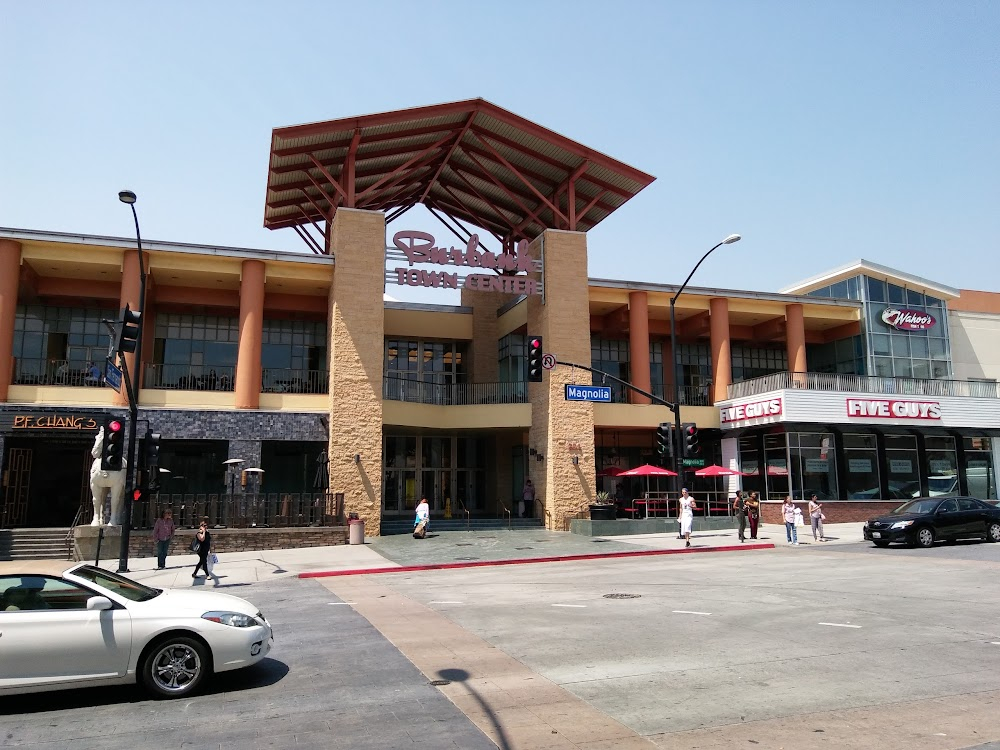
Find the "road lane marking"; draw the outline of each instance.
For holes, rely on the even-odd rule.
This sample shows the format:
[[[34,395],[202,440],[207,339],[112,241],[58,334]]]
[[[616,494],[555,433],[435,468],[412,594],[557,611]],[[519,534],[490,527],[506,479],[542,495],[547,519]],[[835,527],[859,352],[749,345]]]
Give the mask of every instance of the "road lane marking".
[[[672,613],[683,614],[687,614],[698,615],[709,616],[713,613],[708,612],[676,610]]]
[[[586,608],[586,605],[578,604],[552,604],[551,606],[555,607],[574,608]]]
[[[838,627],[853,628],[858,629],[863,627],[859,625],[857,625],[840,623],[820,622],[819,625]]]

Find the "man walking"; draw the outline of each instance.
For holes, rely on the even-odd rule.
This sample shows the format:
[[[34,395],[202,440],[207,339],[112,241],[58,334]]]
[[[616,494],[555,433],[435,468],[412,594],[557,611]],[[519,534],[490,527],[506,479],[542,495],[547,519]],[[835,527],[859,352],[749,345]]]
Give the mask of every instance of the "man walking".
[[[152,535],[156,546],[157,564],[157,570],[165,569],[165,565],[166,559],[175,529],[174,523],[172,519],[172,510],[168,509],[163,509],[159,517],[155,522]]]
[[[746,500],[742,492],[737,492],[733,504],[733,510],[739,524],[738,532],[740,543],[745,542],[745,534],[747,523],[747,511]]]

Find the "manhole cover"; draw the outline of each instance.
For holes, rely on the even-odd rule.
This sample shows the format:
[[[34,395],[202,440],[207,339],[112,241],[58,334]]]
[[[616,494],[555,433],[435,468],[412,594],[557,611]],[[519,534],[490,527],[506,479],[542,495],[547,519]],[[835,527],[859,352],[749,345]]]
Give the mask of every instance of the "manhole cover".
[[[641,598],[641,595],[625,593],[612,593],[608,594],[605,594],[603,598],[614,599],[630,599]]]
[[[475,561],[481,559],[477,557],[455,557],[457,558],[453,558],[457,561]]]
[[[433,686],[443,686],[451,684],[449,680],[432,680],[429,684]]]
[[[595,539],[591,541],[594,543],[606,543],[611,541],[612,540],[604,539]]]
[[[473,544],[471,543],[457,543],[456,546],[473,546]]]

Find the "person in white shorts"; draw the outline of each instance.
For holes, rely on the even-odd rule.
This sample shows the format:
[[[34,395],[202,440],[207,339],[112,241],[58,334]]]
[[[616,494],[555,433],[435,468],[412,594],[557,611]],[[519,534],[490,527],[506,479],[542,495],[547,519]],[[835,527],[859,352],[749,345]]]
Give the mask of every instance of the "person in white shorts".
[[[681,531],[686,541],[685,547],[691,547],[690,538],[692,529],[693,517],[693,511],[698,509],[693,497],[688,494],[687,488],[682,488],[679,503],[680,513],[679,517],[681,526]]]

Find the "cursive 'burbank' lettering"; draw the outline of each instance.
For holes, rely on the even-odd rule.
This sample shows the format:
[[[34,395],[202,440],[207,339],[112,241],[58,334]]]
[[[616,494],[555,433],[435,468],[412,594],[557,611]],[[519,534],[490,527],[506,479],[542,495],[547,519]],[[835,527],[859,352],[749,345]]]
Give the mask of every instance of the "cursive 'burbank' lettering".
[[[475,233],[470,237],[464,250],[454,247],[444,248],[435,245],[435,239],[432,234],[416,230],[403,230],[393,235],[393,245],[406,256],[410,266],[421,263],[462,266],[512,272],[529,272],[534,270],[533,260],[527,253],[528,242],[522,239],[517,245],[516,253],[502,253],[498,255],[486,250],[479,251],[479,237]]]

